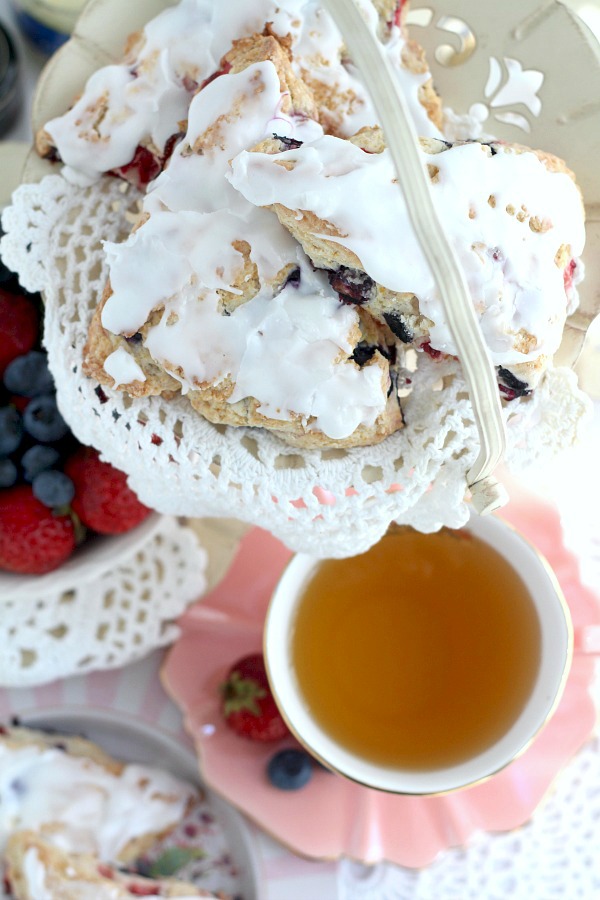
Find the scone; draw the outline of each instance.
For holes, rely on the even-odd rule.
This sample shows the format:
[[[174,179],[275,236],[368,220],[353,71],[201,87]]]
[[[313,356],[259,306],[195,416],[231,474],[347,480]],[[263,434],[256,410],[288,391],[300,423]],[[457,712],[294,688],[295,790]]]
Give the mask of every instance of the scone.
[[[68,852],[94,854],[107,862],[125,864],[136,859],[159,838],[165,836],[177,825],[198,795],[194,788],[167,772],[149,766],[125,764],[113,759],[93,743],[78,737],[48,733],[20,727],[5,727],[0,734],[0,850],[13,831],[36,830],[40,835]]]
[[[561,340],[565,319],[574,306],[574,281],[584,242],[584,208],[574,178],[561,160],[544,153],[505,143],[458,142],[454,144],[434,139],[420,139],[431,181],[433,201],[464,269],[480,325],[502,384],[513,393],[523,393],[534,387]],[[343,301],[361,307],[389,326],[399,340],[434,353],[457,354],[446,320],[441,298],[413,230],[380,128],[365,128],[347,141],[328,135],[290,149],[274,138],[233,159],[230,181],[250,202],[274,211],[318,268],[326,271]]]
[[[287,145],[324,132],[314,118],[312,94],[292,72],[287,49],[268,32],[236,42],[225,58],[229,68],[197,93],[189,109],[188,131],[143,202],[141,219],[127,242],[105,245],[111,279],[92,322],[84,355],[84,372],[101,383],[138,397],[156,394],[168,397],[181,388],[194,408],[208,419],[222,424],[269,427],[288,442],[305,446],[340,446],[376,443],[402,426],[402,417],[395,386],[397,363],[394,338],[385,324],[341,304],[325,276],[315,272],[299,246],[271,214],[253,207],[226,180],[230,159],[274,128],[282,129]]]
[[[119,870],[101,861],[94,855],[69,853],[52,844],[33,831],[19,831],[10,836],[6,850],[5,879],[15,900],[121,900],[135,896],[177,897],[183,900],[200,897],[224,900],[224,895],[216,895],[203,890],[189,883],[170,878],[160,879],[147,878]]]
[[[148,23],[143,30],[130,36],[126,44],[122,61],[99,69],[90,76],[83,92],[70,110],[46,123],[36,136],[36,149],[41,156],[64,163],[66,176],[80,184],[90,184],[104,172],[117,175],[142,188],[158,175],[184,129],[191,97],[213,68],[213,62],[204,46],[206,19],[203,4],[194,0],[182,0],[178,5],[166,9]]]
[[[291,50],[294,71],[315,93],[325,128],[345,136],[376,121],[371,102],[358,73],[349,61],[338,29],[317,0],[231,0],[224,6],[215,0],[182,0],[174,6],[166,9],[128,39],[122,60],[101,68],[91,76],[70,110],[46,123],[36,136],[36,147],[41,156],[65,163],[65,176],[81,184],[90,184],[104,172],[121,177],[144,189],[158,176],[185,130],[190,101],[197,90],[229,69],[224,57],[232,43],[270,27],[274,35]],[[379,34],[393,69],[407,97],[421,135],[440,134],[441,104],[432,84],[422,49],[407,37],[401,24],[407,4],[401,0],[365,0],[363,11],[371,28]]]
[[[265,122],[279,115],[281,125],[295,117],[308,120],[318,115],[312,95],[291,71],[287,50],[269,33],[236,41],[221,61],[219,84],[214,78],[196,96],[190,110],[190,119],[183,142],[175,151],[168,168],[156,182],[152,195],[147,200],[129,243],[151,241],[154,254],[163,254],[168,237],[176,230],[183,233],[180,241],[196,249],[195,229],[202,229],[192,212],[208,212],[224,208],[235,209],[235,198],[224,177],[229,157],[238,151],[257,126],[261,133]],[[161,395],[168,398],[181,389],[181,382],[153,359],[145,344],[148,331],[160,323],[165,308],[151,304],[147,318],[127,334],[103,326],[102,318],[107,301],[114,309],[113,289],[109,281],[100,303],[94,312],[84,353],[84,373],[108,386],[119,386],[132,396]],[[233,236],[233,249],[240,262],[231,290],[218,288],[220,302],[228,314],[238,304],[252,297],[258,290],[256,267],[250,257],[250,246],[246,240]],[[292,262],[273,274],[277,287],[285,281]],[[152,259],[142,261],[143,268],[152,266]],[[207,177],[212,182],[212,194],[206,188]],[[176,218],[174,213],[191,213]],[[205,230],[219,225],[214,221]],[[111,360],[106,369],[104,364],[110,356]],[[118,255],[122,250],[118,247],[113,251]],[[145,290],[140,279],[139,291]]]

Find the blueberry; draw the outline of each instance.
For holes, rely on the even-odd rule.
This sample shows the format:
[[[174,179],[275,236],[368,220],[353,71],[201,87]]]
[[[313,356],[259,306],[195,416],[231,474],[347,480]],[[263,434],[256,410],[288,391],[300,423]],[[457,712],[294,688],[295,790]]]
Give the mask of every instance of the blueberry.
[[[21,459],[21,464],[25,481],[31,483],[38,474],[55,466],[60,458],[60,453],[53,447],[42,444],[36,444],[26,450]]]
[[[303,142],[299,140],[292,138],[284,136],[277,135],[276,133],[273,133],[273,138],[279,141],[282,145],[282,150],[295,149],[301,147]]]
[[[362,271],[342,266],[335,271],[329,273],[329,280],[332,287],[338,294],[343,303],[360,305],[369,301],[373,294],[375,283],[367,274]]]
[[[497,367],[498,375],[501,381],[505,385],[510,389],[514,396],[525,396],[532,392],[527,382],[523,381],[513,374],[509,369],[502,367]]]
[[[7,456],[14,452],[20,445],[23,435],[23,421],[18,410],[11,406],[0,407],[0,455]]]
[[[282,790],[297,790],[305,786],[312,776],[313,767],[311,758],[305,751],[297,749],[285,749],[275,754],[269,761],[267,767],[267,774],[270,781],[274,786]]]
[[[297,288],[301,281],[301,271],[299,267],[295,267],[295,268],[291,270],[286,279],[284,286],[291,285]]]
[[[51,395],[43,395],[32,399],[25,410],[23,418],[25,429],[30,436],[39,441],[49,443],[58,441],[68,434],[69,429],[59,412],[56,403],[55,397]]]
[[[42,503],[46,506],[54,509],[67,506],[73,498],[75,492],[73,482],[67,475],[60,471],[53,470],[49,470],[40,473],[33,479],[32,488],[34,496]]]
[[[351,357],[358,366],[362,368],[363,366],[373,358],[377,348],[373,345],[369,345],[366,341],[362,341],[357,344]]]
[[[12,360],[6,368],[4,375],[4,383],[7,390],[11,393],[26,397],[36,397],[54,390],[53,378],[48,368],[46,353],[34,350]]]
[[[404,343],[411,343],[414,339],[414,333],[408,326],[403,316],[398,313],[384,313],[383,317],[391,331],[397,337]]]
[[[11,459],[0,459],[0,488],[5,488],[12,487],[17,482],[18,472],[16,465]]]
[[[4,264],[2,260],[0,260],[0,283],[4,284],[4,283],[9,281],[13,278],[15,273],[8,269],[8,267]]]

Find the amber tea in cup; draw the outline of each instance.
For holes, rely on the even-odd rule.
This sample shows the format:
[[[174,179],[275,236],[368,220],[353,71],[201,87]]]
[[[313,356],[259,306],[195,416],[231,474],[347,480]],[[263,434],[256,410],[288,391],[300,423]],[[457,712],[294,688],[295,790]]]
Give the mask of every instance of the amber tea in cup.
[[[406,527],[392,530],[366,553],[347,559],[318,561],[302,555],[295,556],[277,588],[267,618],[265,650],[275,696],[292,729],[311,750],[333,768],[368,785],[406,792],[427,793],[451,789],[483,778],[502,767],[523,748],[547,718],[561,689],[570,655],[571,631],[566,606],[551,572],[533,548],[502,521],[473,519],[466,530],[422,534]]]

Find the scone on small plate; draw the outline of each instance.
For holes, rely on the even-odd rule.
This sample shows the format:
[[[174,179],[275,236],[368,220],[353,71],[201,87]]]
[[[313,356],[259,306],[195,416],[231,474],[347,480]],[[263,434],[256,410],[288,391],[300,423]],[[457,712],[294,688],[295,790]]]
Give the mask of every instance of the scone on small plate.
[[[148,878],[124,871],[102,862],[96,856],[85,853],[69,853],[45,839],[35,831],[15,831],[9,838],[6,850],[6,864],[5,877],[15,900],[124,900],[133,896],[177,897],[182,900],[200,897],[216,899],[225,896],[212,894],[189,883],[169,878],[160,879]]]
[[[93,854],[106,863],[125,865],[134,861],[160,838],[166,836],[179,822],[198,795],[197,789],[166,771],[149,766],[122,763],[109,756],[94,743],[83,738],[44,732],[22,727],[3,727],[0,736],[0,851],[14,831],[32,830],[66,852]]]

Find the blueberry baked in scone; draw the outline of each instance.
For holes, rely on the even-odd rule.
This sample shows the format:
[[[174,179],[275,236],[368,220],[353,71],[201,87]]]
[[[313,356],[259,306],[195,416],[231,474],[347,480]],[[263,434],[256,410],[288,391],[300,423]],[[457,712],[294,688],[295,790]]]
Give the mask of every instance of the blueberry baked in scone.
[[[500,142],[463,141],[452,144],[435,138],[419,140],[429,172],[434,203],[463,267],[483,334],[497,368],[501,391],[507,399],[534,389],[560,342],[567,314],[572,311],[579,259],[584,243],[584,207],[573,176],[562,161],[548,154]],[[347,141],[328,135],[289,148],[273,137],[232,160],[231,184],[251,202],[274,211],[318,269],[325,271],[342,301],[367,311],[390,328],[399,341],[436,354],[457,354],[437,288],[408,218],[408,212],[380,128],[364,128]]]
[[[217,895],[201,889],[189,883],[171,878],[148,878],[116,868],[87,853],[69,853],[32,831],[21,831],[13,833],[8,841],[5,859],[5,879],[15,900],[125,900],[132,897],[146,896],[159,897],[177,897],[183,900],[201,897],[216,900],[225,900],[225,895]]]
[[[44,732],[22,727],[2,727],[0,738],[0,851],[13,832],[34,830],[43,838],[67,852],[92,854],[107,863],[125,865],[134,861],[157,840],[171,832],[190,808],[198,795],[196,789],[167,772],[153,767],[122,763],[110,757],[94,743],[83,738]]]
[[[228,69],[198,92],[190,105],[187,132],[143,201],[140,221],[125,243],[104,245],[111,277],[92,322],[84,355],[84,372],[102,383],[139,397],[157,393],[168,397],[181,388],[194,408],[213,423],[268,427],[293,444],[339,446],[375,443],[403,425],[395,385],[397,362],[394,337],[385,324],[342,304],[324,274],[316,272],[298,245],[272,215],[251,205],[226,179],[232,157],[279,128],[284,142],[291,145],[323,133],[311,91],[292,72],[288,50],[269,30],[236,42],[224,58]]]
[[[263,31],[267,25],[290,50],[295,73],[315,92],[324,126],[346,136],[376,120],[367,91],[347,56],[341,36],[330,16],[316,0],[231,0],[226,4],[204,0],[184,0],[166,9],[127,40],[122,60],[96,70],[69,111],[52,119],[36,134],[36,146],[40,156],[65,163],[64,174],[76,183],[89,184],[105,173],[121,177],[143,189],[161,172],[185,130],[190,102],[197,90],[228,70],[228,61],[223,59],[233,42]],[[369,25],[381,37],[391,64],[408,98],[422,135],[439,134],[441,123],[441,103],[434,89],[422,48],[406,36],[402,21],[407,4],[400,0],[362,0],[363,13]]]

